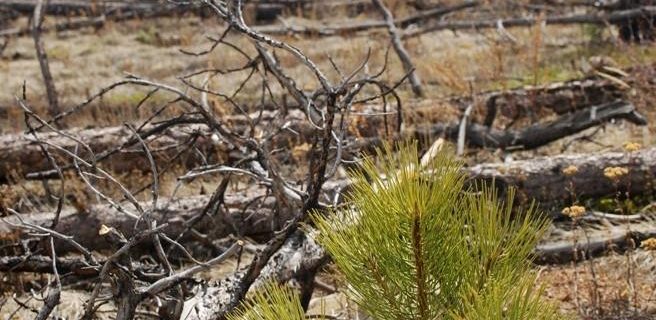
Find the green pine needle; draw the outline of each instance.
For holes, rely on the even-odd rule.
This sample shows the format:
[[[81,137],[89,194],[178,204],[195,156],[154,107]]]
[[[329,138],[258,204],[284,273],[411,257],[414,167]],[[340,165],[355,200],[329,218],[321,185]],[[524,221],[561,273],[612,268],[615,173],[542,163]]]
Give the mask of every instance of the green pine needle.
[[[396,154],[388,145],[378,153],[379,164],[371,158],[364,161],[361,171],[352,173],[355,184],[349,198],[350,208],[328,216],[316,214],[312,217],[320,232],[317,240],[328,250],[349,284],[349,296],[375,319],[555,319],[557,314],[540,299],[530,267],[529,255],[547,226],[545,221],[537,218],[533,209],[528,209],[519,216],[514,216],[512,203],[513,193],[509,193],[505,201],[499,201],[495,190],[484,186],[478,188],[466,187],[461,164],[450,156],[449,152],[443,151],[426,167],[421,168],[416,144],[404,144]]]
[[[253,296],[247,300],[238,308],[227,316],[227,320],[301,320],[305,319],[304,311],[301,305],[299,295],[290,288],[272,282],[265,284],[254,292]]]

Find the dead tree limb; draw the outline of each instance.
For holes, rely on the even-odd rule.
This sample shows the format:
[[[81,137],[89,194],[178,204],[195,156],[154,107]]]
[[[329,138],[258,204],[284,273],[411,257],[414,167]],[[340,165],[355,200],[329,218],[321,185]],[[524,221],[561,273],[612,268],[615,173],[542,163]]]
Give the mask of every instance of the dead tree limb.
[[[392,44],[403,66],[404,72],[410,76],[408,77],[414,94],[418,97],[422,97],[423,95],[421,83],[418,77],[413,64],[407,51],[403,45],[400,35],[394,23],[394,18],[391,13],[380,0],[372,0],[374,4],[382,14],[385,21]]]
[[[38,0],[37,4],[34,8],[34,11],[32,19],[32,35],[44,83],[46,89],[49,107],[49,112],[52,117],[60,112],[58,100],[58,96],[50,69],[47,56],[41,36],[41,28],[43,21],[44,0]]]
[[[632,104],[621,100],[581,110],[570,114],[562,115],[547,123],[538,123],[519,130],[500,130],[473,123],[467,125],[466,131],[467,141],[470,145],[480,147],[508,149],[533,149],[593,127],[607,122],[613,119],[624,119],[637,125],[647,125],[647,119],[637,111]],[[446,128],[447,136],[456,139],[457,133],[454,125]]]
[[[26,272],[43,273],[45,274],[53,272],[52,267],[53,262],[51,257],[40,255],[32,255],[24,257],[18,256],[0,256],[0,272],[4,272],[8,273],[13,272]],[[57,271],[61,274],[71,274],[82,278],[96,276],[99,270],[95,267],[90,265],[85,261],[81,259],[73,257],[68,257],[64,258],[56,258]]]
[[[483,148],[505,149],[509,151],[528,150],[537,148],[595,126],[601,125],[613,119],[622,119],[637,125],[644,125],[648,122],[643,115],[637,112],[632,104],[622,101],[617,101],[595,106],[569,114],[565,114],[545,123],[539,123],[517,130],[502,130],[475,123],[468,123],[465,129],[467,138],[466,142],[470,147]],[[424,125],[407,129],[404,136],[417,139],[421,142],[431,143],[433,141],[425,141],[426,137],[442,136],[451,141],[457,141],[460,128],[460,123],[440,123],[431,125]],[[357,150],[369,152],[381,145],[384,139],[377,137],[373,137],[354,142],[351,148]]]

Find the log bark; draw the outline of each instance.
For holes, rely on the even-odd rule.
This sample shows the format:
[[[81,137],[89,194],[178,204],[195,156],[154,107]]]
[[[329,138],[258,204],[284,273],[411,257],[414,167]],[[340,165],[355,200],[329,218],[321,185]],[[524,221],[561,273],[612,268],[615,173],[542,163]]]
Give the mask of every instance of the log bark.
[[[325,251],[309,236],[298,232],[286,240],[284,244],[268,262],[251,288],[253,290],[266,281],[276,281],[283,284],[291,279],[302,280],[308,277],[313,278],[318,269],[326,263],[329,259]],[[225,316],[233,293],[239,285],[243,273],[238,272],[227,278],[204,287],[197,287],[195,297],[185,302],[182,318],[191,320],[220,319]],[[302,299],[304,298],[302,291]]]
[[[110,127],[104,128],[84,129],[80,128],[67,130],[66,133],[80,138],[83,142],[87,143],[96,154],[97,161],[104,160],[102,166],[116,172],[123,172],[138,168],[149,168],[148,163],[142,152],[137,151],[140,147],[132,132],[127,127]],[[6,135],[0,136],[0,181],[7,180],[10,175],[15,174],[21,175],[21,172],[35,172],[50,169],[47,158],[43,155],[34,137],[28,134],[20,134],[18,135]],[[165,163],[176,154],[186,148],[185,142],[189,142],[195,139],[196,146],[202,150],[209,151],[217,149],[210,139],[206,125],[187,125],[168,128],[159,133],[156,139],[151,138],[147,140],[153,154],[158,163]],[[55,132],[38,133],[38,139],[71,151],[75,150],[78,143]],[[67,158],[65,162],[59,162],[60,166],[64,167],[71,160]],[[194,164],[194,158],[187,158],[188,164]],[[146,127],[143,133],[156,127]],[[114,149],[125,146],[119,150]],[[51,151],[55,148],[49,147]]]
[[[613,119],[623,119],[639,125],[647,123],[644,117],[636,111],[633,105],[619,101],[564,115],[546,124],[538,124],[515,131],[494,129],[475,123],[468,123],[466,130],[468,146],[488,148],[532,149]],[[141,151],[133,151],[129,146],[141,149],[129,129],[122,127],[111,127],[99,129],[74,129],[66,132],[79,137],[97,153],[96,160],[101,162],[103,167],[118,172],[126,172],[136,168],[149,169],[147,159]],[[47,161],[34,138],[28,135],[0,135],[0,181],[6,180],[15,172],[32,172],[24,175],[29,179],[53,178],[57,173],[50,169]],[[197,148],[209,154],[229,154],[230,150],[224,145],[212,142],[208,128],[202,125],[181,125],[168,128],[159,132],[158,138],[146,140],[157,162],[164,163],[186,148],[185,142],[194,140]],[[423,141],[427,137],[444,136],[454,141],[458,138],[458,123],[446,124],[441,123],[409,129],[396,139],[411,136]],[[312,136],[312,127],[298,115],[289,118],[299,120],[293,129],[301,134],[297,137],[289,133],[283,133],[276,141],[278,147],[288,147],[291,140],[302,143]],[[369,130],[363,137],[369,137],[348,146],[348,152],[356,154],[363,150],[370,151],[384,141],[375,130]],[[41,133],[39,139],[69,150],[74,150],[77,143],[56,133]],[[365,123],[361,123],[359,130],[363,128],[376,128],[383,121],[378,117],[362,117]],[[183,162],[189,166],[199,163],[200,159],[190,156]],[[147,132],[151,128],[147,128],[142,132]],[[120,146],[126,146],[114,152]]]
[[[213,241],[232,234],[249,237],[256,239],[269,239],[273,232],[281,228],[285,221],[291,218],[291,213],[284,213],[273,214],[273,198],[258,199],[262,194],[249,194],[225,195],[225,206],[214,215],[204,215],[193,228],[202,233],[210,234]],[[106,205],[91,205],[81,212],[71,209],[62,212],[59,222],[54,230],[60,233],[72,236],[74,240],[91,250],[100,250],[110,248],[110,244],[97,234],[102,225],[113,227],[127,237],[134,235],[139,230],[135,230],[135,220]],[[202,213],[210,198],[205,196],[197,196],[174,201],[169,204],[167,199],[160,199],[163,205],[153,212],[153,218],[158,224],[169,223],[163,232],[172,238],[176,238],[188,228],[188,224],[191,219]],[[12,225],[20,223],[16,217],[11,216],[0,221],[0,230],[1,240],[9,241],[24,237],[25,230]],[[29,223],[49,227],[53,218],[53,214],[45,212],[24,215],[24,220]],[[75,250],[72,246],[62,241],[56,241],[57,253],[62,253]],[[186,236],[181,241],[192,239],[191,233],[187,232]],[[261,207],[253,203],[256,199],[262,203]],[[142,203],[143,207],[149,207],[148,203]],[[151,244],[146,243],[146,249]]]
[[[634,152],[615,152],[592,154],[561,155],[549,157],[544,157],[506,163],[490,163],[480,164],[467,169],[470,179],[487,181],[499,188],[502,194],[511,187],[516,188],[516,199],[522,204],[529,204],[534,200],[543,209],[557,219],[562,219],[560,212],[563,207],[571,205],[576,200],[582,203],[589,199],[597,199],[607,197],[614,198],[618,195],[641,196],[652,196],[655,190],[654,185],[656,174],[656,148],[650,148]],[[628,174],[620,177],[617,181],[610,179],[604,175],[604,169],[610,167],[623,167],[628,169]],[[577,172],[569,178],[561,171],[570,166],[577,167]]]
[[[642,241],[656,236],[656,228],[654,224],[656,220],[656,211],[641,213],[638,219],[634,219],[622,221],[613,221],[608,219],[586,216],[573,227],[572,221],[557,222],[553,225],[545,237],[533,252],[535,264],[562,264],[574,261],[582,261],[613,252],[620,253],[638,248]]]
[[[498,114],[508,118],[513,118],[521,113],[525,113],[529,111],[538,112],[545,109],[557,114],[563,114],[580,110],[593,105],[599,105],[619,99],[626,98],[629,91],[611,80],[596,77],[584,78],[584,79],[553,83],[539,87],[527,86],[509,90],[493,91],[486,92],[476,95],[476,101],[470,96],[453,97],[447,101],[464,110],[467,106],[475,102],[475,108],[485,108],[487,113],[485,125],[490,126]],[[633,81],[633,70],[628,70],[629,77],[621,79],[630,85]],[[654,66],[639,66],[631,69],[649,68],[653,70]]]

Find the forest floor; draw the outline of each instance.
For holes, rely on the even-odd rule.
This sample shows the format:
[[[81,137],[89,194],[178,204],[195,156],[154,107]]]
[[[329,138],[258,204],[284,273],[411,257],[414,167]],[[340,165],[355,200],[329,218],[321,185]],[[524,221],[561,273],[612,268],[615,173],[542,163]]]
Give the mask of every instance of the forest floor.
[[[425,83],[427,95],[424,99],[413,98],[408,87],[403,86],[401,92],[409,125],[459,119],[458,115],[443,106],[443,99],[456,95],[556,82],[586,76],[597,61],[621,68],[656,63],[656,47],[650,44],[625,44],[616,40],[615,31],[607,28],[549,26],[509,29],[516,41],[501,41],[496,31],[464,32],[442,31],[407,40],[406,45],[415,63],[419,77]],[[129,74],[173,84],[179,83],[176,78],[202,67],[227,68],[244,62],[237,54],[215,54],[196,57],[183,54],[179,50],[198,51],[208,48],[207,36],[217,36],[223,29],[215,20],[185,17],[135,20],[109,24],[102,28],[48,33],[43,36],[62,106],[71,106],[81,102],[89,95]],[[586,319],[653,319],[656,315],[656,261],[653,252],[638,248],[625,255],[613,254],[576,264],[535,267],[544,286],[544,296],[559,305],[563,313]],[[44,114],[46,99],[32,40],[29,36],[12,38],[0,56],[0,134],[16,133],[25,129],[22,113],[14,97],[24,94],[33,108]],[[594,130],[592,129],[534,150],[513,153],[515,159],[557,154],[620,150],[625,142],[636,141],[645,146],[654,146],[656,139],[651,134],[656,128],[656,113],[646,89],[634,93],[636,104],[649,121],[649,126],[640,127],[621,121],[607,124],[589,140],[578,139]],[[373,72],[382,66],[388,41],[386,32],[380,30],[363,36],[302,38],[291,36],[281,37],[302,50],[326,69],[330,69],[329,56],[344,70],[354,70],[370,49],[373,53],[369,67]],[[139,111],[132,109],[149,91],[137,88],[123,88],[109,94],[82,112],[65,120],[68,127],[104,127],[139,121],[167,99],[152,100]],[[326,286],[317,291],[311,306],[312,311],[356,312],[341,293],[339,275],[330,268],[320,278]],[[283,54],[279,58],[283,67],[298,80],[299,85],[309,90],[318,86],[306,69]],[[85,293],[71,288],[65,292],[60,313],[75,318]],[[493,150],[468,150],[466,162],[471,164],[483,161],[504,161],[504,154]],[[244,74],[214,79],[225,93],[236,89]],[[383,78],[393,81],[403,74],[399,61],[393,55]],[[218,278],[235,269],[235,261],[200,275],[208,280]],[[210,180],[187,186],[186,194],[197,194],[206,185],[216,183]],[[16,302],[8,301],[0,310],[3,319],[17,308]],[[19,278],[4,274],[0,288],[10,281],[29,281],[29,276]],[[235,44],[248,52],[254,51],[246,41],[234,38]],[[13,316],[20,318],[33,316],[28,308]],[[245,88],[242,94],[247,97],[257,88]],[[18,26],[27,25],[25,18],[14,22]],[[23,182],[25,187],[37,188],[34,182]],[[169,178],[169,193],[176,180]],[[328,75],[336,80],[340,76],[334,72]],[[227,108],[216,102],[215,108]],[[29,305],[39,308],[36,300]],[[109,303],[104,309],[112,309]]]

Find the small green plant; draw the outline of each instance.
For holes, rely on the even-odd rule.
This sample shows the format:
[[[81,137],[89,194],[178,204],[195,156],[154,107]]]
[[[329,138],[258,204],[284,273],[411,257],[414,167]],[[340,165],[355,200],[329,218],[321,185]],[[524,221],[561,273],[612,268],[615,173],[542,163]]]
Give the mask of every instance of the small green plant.
[[[394,156],[389,147],[378,153],[382,163],[378,166],[372,159],[365,160],[361,171],[353,174],[355,182],[350,198],[350,209],[336,213],[332,216],[314,215],[314,220],[320,232],[318,240],[328,250],[347,281],[350,297],[375,319],[557,319],[558,315],[551,306],[540,300],[540,288],[534,284],[536,279],[530,268],[530,254],[545,229],[545,220],[538,219],[531,208],[520,214],[513,213],[513,192],[509,193],[505,201],[499,201],[497,193],[491,188],[483,186],[466,187],[461,164],[444,151],[423,168],[420,163],[416,146],[408,143]]]
[[[300,298],[291,288],[273,283],[267,283],[255,291],[254,295],[245,302],[237,309],[226,317],[230,320],[301,320],[305,319],[304,311],[301,305]]]
[[[348,296],[374,319],[500,319],[522,320],[527,319],[559,319],[559,315],[553,307],[540,299],[541,287],[536,285],[536,275],[531,271],[530,254],[546,228],[545,219],[537,219],[532,208],[516,214],[513,210],[513,192],[509,193],[505,201],[499,201],[497,192],[485,186],[467,186],[461,163],[453,159],[448,152],[442,151],[429,163],[421,163],[415,144],[404,144],[396,154],[389,146],[378,153],[379,164],[371,158],[365,160],[360,171],[353,173],[354,185],[348,199],[349,208],[329,215],[313,214],[313,220],[319,232],[317,239],[327,250],[346,279]],[[297,296],[276,286],[269,286],[242,307],[239,316],[230,319],[303,319]]]

